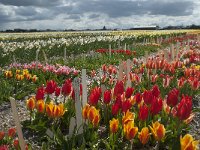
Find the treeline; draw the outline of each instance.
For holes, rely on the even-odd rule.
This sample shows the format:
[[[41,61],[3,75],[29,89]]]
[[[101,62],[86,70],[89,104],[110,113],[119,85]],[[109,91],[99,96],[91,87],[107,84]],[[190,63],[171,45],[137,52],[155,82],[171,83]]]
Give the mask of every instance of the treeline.
[[[169,26],[162,28],[166,30],[173,29],[200,29],[200,25],[196,25],[192,24],[193,25],[186,26],[180,25],[182,26]]]
[[[65,32],[74,31],[95,31],[99,30],[97,31],[102,30],[120,30],[118,29],[106,29],[105,25],[103,28],[104,29],[94,29],[78,30],[70,29],[60,30],[56,30],[48,29],[44,30],[32,29],[15,29],[11,30],[11,29],[3,31],[0,31],[1,32],[11,33],[16,32],[52,32],[61,31]],[[121,29],[124,30],[166,30],[181,29],[200,29],[200,25],[196,25],[192,24],[193,25],[183,26],[184,25],[178,26],[167,26],[162,28],[158,26],[152,27],[143,27],[137,28]]]

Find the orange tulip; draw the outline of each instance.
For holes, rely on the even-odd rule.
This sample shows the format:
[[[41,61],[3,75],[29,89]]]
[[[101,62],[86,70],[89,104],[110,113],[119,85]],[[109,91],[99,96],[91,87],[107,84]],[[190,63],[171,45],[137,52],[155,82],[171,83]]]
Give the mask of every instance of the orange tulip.
[[[23,76],[28,80],[32,79],[31,78],[31,74],[27,74]]]
[[[27,108],[32,111],[35,107],[35,99],[36,98],[32,97],[28,99],[26,105],[27,103]]]
[[[148,142],[150,135],[148,127],[144,127],[144,129],[143,127],[141,131],[138,135],[138,137],[141,143],[144,145]]]
[[[88,118],[91,123],[92,121],[93,126],[95,126],[95,128],[98,124],[100,120],[100,117],[99,110],[98,110],[93,106],[91,107],[90,107],[87,114],[87,118]]]
[[[32,78],[32,82],[36,82],[38,79],[39,78],[35,75],[33,75]]]
[[[98,112],[95,116],[95,117],[92,122],[93,126],[96,127],[98,126],[100,120],[100,116],[99,111]]]
[[[163,124],[161,124],[157,121],[154,123],[152,123],[152,127],[150,126],[149,126],[154,137],[157,141],[159,141],[164,138],[165,134],[165,128]]]
[[[134,121],[129,121],[128,123],[124,125],[124,131],[125,135],[128,140],[132,140],[134,138],[138,131],[138,127],[134,127]]]
[[[134,121],[135,116],[136,115],[128,110],[124,115],[122,118],[122,124],[123,126],[129,122],[130,121]]]
[[[182,139],[182,135],[180,138],[181,150],[197,150],[198,148],[199,141],[196,140],[196,142],[190,134],[186,134]]]
[[[4,132],[0,132],[0,140],[2,140],[4,138],[5,134]]]
[[[24,76],[19,74],[16,74],[16,79],[20,81],[24,79]]]
[[[40,99],[42,100],[38,100],[36,104],[37,111],[40,113],[43,113],[45,108],[45,105],[44,100]]]
[[[12,71],[5,71],[4,76],[5,74],[6,78],[11,78],[13,75]]]
[[[116,133],[118,131],[119,125],[119,120],[114,118],[113,119],[109,121],[110,125],[110,132],[112,133]]]
[[[83,109],[82,111],[82,115],[84,119],[88,119],[87,115],[89,110],[90,106],[89,104],[86,104]]]
[[[90,107],[87,114],[87,118],[92,122],[92,121],[94,118],[96,114],[96,110],[97,111],[95,107],[93,106],[91,107]]]

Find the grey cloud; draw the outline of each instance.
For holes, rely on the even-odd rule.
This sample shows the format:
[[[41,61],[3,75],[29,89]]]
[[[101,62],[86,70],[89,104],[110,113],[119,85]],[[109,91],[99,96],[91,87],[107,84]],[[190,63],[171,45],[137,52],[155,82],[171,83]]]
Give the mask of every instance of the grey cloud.
[[[4,5],[20,6],[38,6],[42,7],[51,6],[55,6],[61,3],[63,1],[61,0],[0,0],[0,3]]]
[[[150,14],[154,15],[158,15],[175,16],[184,16],[191,15],[193,12],[194,7],[194,3],[191,1],[184,1],[186,2],[182,1],[166,2],[163,3],[160,1],[155,4],[156,3],[153,3],[149,5],[147,5],[147,3],[145,8],[150,8]]]
[[[91,19],[98,18],[100,17],[100,14],[92,14],[87,17]]]
[[[115,0],[106,1],[108,0],[94,1],[89,1],[85,2],[87,1],[82,2],[82,1],[78,3],[79,11],[80,13],[89,12],[95,12],[104,13],[108,15],[108,16],[112,18],[121,17],[127,17],[133,15],[142,15],[146,14],[157,15],[175,16],[179,16],[190,15],[193,13],[194,2],[192,1],[184,1],[186,2],[180,1],[173,1],[175,2],[169,1],[163,1],[165,2],[153,0],[151,1],[139,1],[141,0],[133,1],[125,1]]]

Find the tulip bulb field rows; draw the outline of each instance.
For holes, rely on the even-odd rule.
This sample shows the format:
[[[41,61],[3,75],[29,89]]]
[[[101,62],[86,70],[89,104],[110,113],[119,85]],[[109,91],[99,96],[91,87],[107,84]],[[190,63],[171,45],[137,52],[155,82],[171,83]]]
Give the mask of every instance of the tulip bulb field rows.
[[[12,34],[0,35],[1,66],[0,71],[0,123],[0,150],[9,149],[40,149],[44,150],[49,149],[62,149],[66,150],[77,149],[106,149],[110,150],[127,149],[139,149],[194,150],[199,149],[200,136],[200,30],[172,30],[170,31],[127,31],[105,32],[34,33]],[[9,101],[11,96],[15,99],[18,109],[19,119],[22,126],[19,127],[12,121],[13,111]],[[19,138],[20,136],[19,129],[22,128],[23,137]]]

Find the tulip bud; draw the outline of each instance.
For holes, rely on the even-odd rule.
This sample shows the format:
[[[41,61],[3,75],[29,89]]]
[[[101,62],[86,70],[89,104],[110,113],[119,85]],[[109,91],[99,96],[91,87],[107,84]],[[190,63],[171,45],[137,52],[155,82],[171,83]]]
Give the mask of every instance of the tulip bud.
[[[35,107],[35,97],[32,97],[28,99],[26,105],[27,103],[27,108],[32,111]]]
[[[111,90],[106,90],[104,93],[104,102],[105,104],[109,104],[111,100]]]

